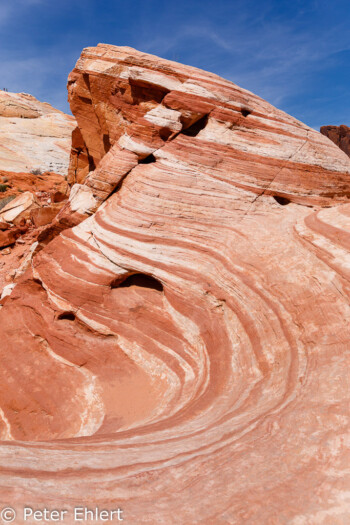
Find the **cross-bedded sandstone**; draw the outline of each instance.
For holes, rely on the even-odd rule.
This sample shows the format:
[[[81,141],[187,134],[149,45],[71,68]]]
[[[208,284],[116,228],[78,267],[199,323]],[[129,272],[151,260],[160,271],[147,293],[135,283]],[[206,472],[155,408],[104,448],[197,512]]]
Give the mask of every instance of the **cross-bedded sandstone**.
[[[69,99],[79,127],[73,142],[70,177],[73,186],[70,207],[63,212],[77,214],[76,227],[66,229],[35,256],[31,266],[0,310],[1,361],[0,394],[2,444],[0,448],[2,499],[11,498],[14,504],[50,501],[65,508],[90,502],[107,508],[117,504],[123,509],[125,522],[171,524],[324,524],[345,523],[350,517],[345,497],[349,486],[348,407],[349,324],[350,160],[328,139],[249,92],[218,76],[125,48],[103,45],[85,49],[68,81]]]

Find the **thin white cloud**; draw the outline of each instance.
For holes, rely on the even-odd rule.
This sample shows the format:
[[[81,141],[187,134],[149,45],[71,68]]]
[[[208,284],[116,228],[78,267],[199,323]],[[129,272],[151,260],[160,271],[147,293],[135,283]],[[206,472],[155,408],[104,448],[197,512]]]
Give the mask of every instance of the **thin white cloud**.
[[[131,18],[122,44],[132,46],[144,51],[213,71],[254,92],[278,106],[288,111],[288,101],[293,95],[302,94],[308,79],[316,76],[325,69],[332,56],[350,48],[350,36],[347,26],[349,18],[339,16],[337,25],[328,24],[325,19],[322,28],[317,25],[317,12],[322,8],[326,12],[332,8],[325,0],[295,0],[290,20],[283,14],[283,10],[276,9],[276,0],[266,0],[260,3],[256,0],[235,0],[235,9],[231,8],[230,2],[218,1],[217,9],[209,16],[209,3],[204,1],[204,9],[185,17],[181,8],[173,7],[171,17],[167,7],[152,14],[148,9],[140,10]],[[86,42],[83,17],[74,34],[74,46],[57,31],[55,35],[56,41],[51,42],[49,47],[25,49],[6,55],[6,44],[0,51],[0,79],[12,89],[31,91],[62,107],[66,106],[65,78],[85,45],[95,45],[102,35],[89,29],[92,42]],[[0,20],[13,21],[17,15],[15,6],[22,6],[22,17],[29,5],[34,16],[40,15],[40,6],[49,0],[14,0],[0,5]],[[103,41],[118,44],[120,38],[117,17],[115,30],[104,33]],[[97,4],[97,0],[87,0],[88,7]],[[66,2],[57,6],[64,11]],[[100,26],[103,19],[102,13],[99,17]],[[59,83],[52,79],[60,78]]]

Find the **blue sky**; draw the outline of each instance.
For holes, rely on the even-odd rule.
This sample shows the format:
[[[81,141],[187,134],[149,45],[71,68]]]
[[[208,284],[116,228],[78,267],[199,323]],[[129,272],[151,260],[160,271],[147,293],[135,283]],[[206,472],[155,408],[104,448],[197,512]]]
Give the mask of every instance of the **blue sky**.
[[[74,65],[84,47],[93,46],[100,42],[118,45],[128,45],[147,52],[212,71],[252,91],[316,129],[325,124],[350,124],[350,0],[200,0],[178,0],[174,2],[149,0],[0,0],[0,86],[16,92],[28,92],[68,112],[66,88],[67,75]]]

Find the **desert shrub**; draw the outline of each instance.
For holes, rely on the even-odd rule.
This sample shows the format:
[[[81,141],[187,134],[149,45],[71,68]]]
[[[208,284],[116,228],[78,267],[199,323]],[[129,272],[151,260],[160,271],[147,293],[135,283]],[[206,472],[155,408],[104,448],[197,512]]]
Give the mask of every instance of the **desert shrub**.
[[[8,182],[8,177],[3,177],[2,180],[3,184],[4,183]]]
[[[5,192],[7,190],[8,186],[9,185],[4,184],[0,184],[0,192]]]
[[[39,168],[35,168],[31,170],[30,173],[31,173],[35,175],[42,175],[43,171]]]
[[[16,198],[15,194],[10,196],[8,196],[2,199],[0,199],[0,210],[4,208],[7,204]]]

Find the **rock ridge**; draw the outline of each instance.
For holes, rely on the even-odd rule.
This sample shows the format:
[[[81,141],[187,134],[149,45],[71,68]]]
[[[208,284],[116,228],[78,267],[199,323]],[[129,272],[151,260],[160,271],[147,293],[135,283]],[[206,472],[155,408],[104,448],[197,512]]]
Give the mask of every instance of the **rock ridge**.
[[[344,467],[349,461],[348,323],[350,316],[349,299],[350,159],[330,140],[251,93],[215,75],[127,48],[101,44],[84,50],[68,80],[69,101],[78,126],[73,135],[69,172],[70,198],[40,242],[40,248],[0,309],[0,409],[2,499],[13,506],[50,500],[58,509],[91,504],[108,509],[117,501],[130,523],[303,524],[347,522],[350,516],[346,501],[350,478]]]

